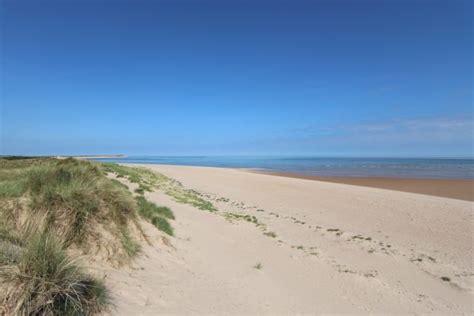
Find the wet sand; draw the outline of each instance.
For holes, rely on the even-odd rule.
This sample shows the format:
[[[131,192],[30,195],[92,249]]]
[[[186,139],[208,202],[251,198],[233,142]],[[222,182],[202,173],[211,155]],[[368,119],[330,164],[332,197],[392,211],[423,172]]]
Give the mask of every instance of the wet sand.
[[[415,193],[470,201],[474,201],[474,180],[458,179],[420,179],[404,178],[370,177],[337,177],[315,176],[307,176],[290,173],[277,173],[271,172],[257,171],[255,172],[278,176],[311,180],[362,186],[386,189],[405,192]]]

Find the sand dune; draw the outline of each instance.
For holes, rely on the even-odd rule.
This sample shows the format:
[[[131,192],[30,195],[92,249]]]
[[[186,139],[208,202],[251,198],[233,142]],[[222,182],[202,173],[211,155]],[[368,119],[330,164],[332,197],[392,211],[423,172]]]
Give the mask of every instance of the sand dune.
[[[171,207],[176,214],[175,229],[176,237],[170,239],[171,245],[163,243],[161,236],[149,230],[153,244],[144,248],[143,254],[137,261],[133,269],[108,271],[107,279],[112,289],[117,307],[114,313],[126,315],[152,315],[157,313],[180,314],[262,314],[331,313],[409,313],[473,314],[473,202],[366,187],[257,174],[240,170],[196,167],[147,165],[147,167],[179,181],[186,187],[202,194],[218,208],[217,212],[202,211],[186,204],[180,204],[161,191],[147,193],[147,198],[159,204]],[[255,216],[256,220],[239,218],[238,214]]]

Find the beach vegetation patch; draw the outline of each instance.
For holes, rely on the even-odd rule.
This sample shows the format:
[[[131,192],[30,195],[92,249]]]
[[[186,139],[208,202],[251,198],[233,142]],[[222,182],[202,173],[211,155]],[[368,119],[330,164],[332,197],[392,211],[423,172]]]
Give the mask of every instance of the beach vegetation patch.
[[[2,261],[0,268],[0,277],[4,286],[3,291],[2,303],[7,313],[22,315],[87,315],[101,312],[106,309],[110,301],[108,293],[102,281],[85,273],[76,259],[67,255],[64,244],[57,236],[46,230],[42,230],[25,237],[23,246],[16,246],[18,249],[8,262]]]
[[[202,210],[213,212],[218,211],[211,202],[203,198],[201,194],[194,190],[184,188],[181,182],[167,177],[161,174],[145,168],[133,167],[128,167],[112,163],[106,163],[101,165],[102,171],[107,174],[111,173],[116,175],[116,177],[120,176],[127,179],[131,182],[139,185],[139,191],[136,193],[143,194],[140,192],[150,192],[154,189],[158,189],[170,196],[178,203],[187,204]]]
[[[144,190],[143,189],[139,187],[140,188],[137,188],[133,191],[136,193],[140,195],[143,195],[144,194]]]
[[[48,162],[31,168],[27,173],[26,190],[29,202],[28,210],[33,213],[44,212],[46,217],[47,225],[63,238],[65,244],[74,244],[88,248],[91,243],[99,243],[101,238],[94,230],[98,228],[98,224],[118,241],[122,241],[124,251],[128,245],[123,243],[128,237],[130,226],[138,226],[137,207],[132,195],[129,190],[117,181],[113,181],[102,174],[96,164],[86,161],[81,161],[73,159],[66,159],[57,161]],[[127,256],[130,252],[126,251],[118,254],[117,258],[124,254]],[[99,246],[107,246],[107,242]]]
[[[217,211],[217,210],[212,203],[202,198],[194,192],[192,190],[188,190],[178,186],[179,187],[172,187],[165,191],[169,196],[173,197],[175,201],[180,203],[187,204],[202,210],[213,212]]]
[[[169,219],[175,219],[173,212],[168,207],[160,206],[148,201],[142,196],[137,196],[136,199],[138,204],[139,210],[140,215],[146,219],[159,229],[169,235],[173,236],[173,230],[168,220]]]
[[[168,220],[175,217],[169,208],[157,206],[145,200],[143,194],[136,199],[127,186],[116,178],[107,177],[109,167],[99,163],[74,159],[36,158],[32,159],[0,159],[0,285],[0,304],[8,314],[29,315],[88,315],[104,311],[109,302],[106,288],[100,280],[90,275],[75,256],[85,254],[114,265],[128,264],[140,251],[140,240],[146,239],[139,224],[142,217],[167,234],[172,235],[173,230]],[[134,181],[143,181],[138,188],[144,191],[151,190],[154,181],[159,181],[159,176],[121,166],[117,169],[123,178],[129,177]]]
[[[276,238],[277,236],[277,234],[275,232],[269,231],[268,232],[264,232],[264,235],[272,238]]]
[[[224,212],[224,217],[231,222],[237,220],[241,220],[257,224],[259,223],[257,218],[256,217],[251,215],[234,213],[230,212],[226,212],[225,214]]]

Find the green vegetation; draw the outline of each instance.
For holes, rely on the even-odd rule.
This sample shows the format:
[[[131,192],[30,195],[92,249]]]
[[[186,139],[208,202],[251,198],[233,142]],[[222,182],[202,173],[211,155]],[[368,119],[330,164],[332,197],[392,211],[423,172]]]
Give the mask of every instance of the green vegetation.
[[[180,182],[158,173],[153,172],[149,169],[133,167],[126,167],[111,163],[101,164],[102,171],[107,174],[108,173],[115,174],[116,177],[126,178],[130,182],[138,184],[139,186],[135,191],[139,194],[143,194],[145,191],[150,192],[153,188],[160,189],[179,203],[187,204],[195,207],[201,210],[205,210],[213,212],[217,211],[217,210],[212,203],[202,198],[200,193],[196,191],[184,188]]]
[[[258,221],[256,217],[254,216],[244,214],[240,214],[228,212],[226,212],[225,214],[224,212],[224,217],[231,222],[235,220],[244,220],[251,223],[258,224]]]
[[[48,232],[44,231],[35,233],[27,239],[23,249],[11,255],[9,262],[3,264],[0,273],[2,280],[7,286],[8,296],[2,301],[5,307],[14,314],[29,315],[86,315],[102,311],[109,302],[109,297],[106,289],[102,282],[85,274],[76,261],[68,256],[64,249],[64,245],[56,236]]]
[[[125,178],[129,181],[141,185],[141,188],[146,191],[151,191],[150,188],[154,186],[160,179],[160,175],[157,174],[147,169],[132,167],[127,167],[113,163],[104,163],[100,165],[101,169],[104,173],[114,173],[119,178]]]
[[[133,191],[136,193],[142,195],[144,194],[144,190],[143,189],[139,187],[140,188],[137,188]]]
[[[276,238],[277,236],[277,234],[271,231],[267,232],[265,232],[264,235],[272,238]]]
[[[242,214],[230,212],[226,212],[222,214],[225,219],[232,223],[236,221],[244,221],[252,223],[263,232],[264,235],[270,237],[274,238],[278,236],[275,232],[267,231],[267,225],[263,223],[258,220],[256,216],[246,214]]]
[[[261,263],[257,263],[254,267],[255,269],[260,270],[261,270],[263,266],[262,265]]]
[[[191,205],[201,210],[205,210],[213,212],[217,210],[212,203],[204,199],[199,197],[196,193],[190,190],[187,190],[181,187],[176,187],[165,192],[174,198],[177,202]]]
[[[171,236],[173,232],[169,220],[175,218],[170,209],[148,202],[143,195],[145,191],[149,191],[161,178],[153,173],[116,165],[102,164],[68,158],[64,159],[43,158],[19,159],[0,159],[0,284],[0,304],[7,314],[36,315],[81,315],[98,313],[105,309],[109,301],[106,289],[100,280],[90,275],[81,266],[77,259],[70,256],[71,252],[90,255],[115,265],[126,264],[141,251],[139,241],[143,236],[140,221],[141,217]],[[139,184],[140,195],[135,198],[126,186],[120,181],[106,176],[111,170],[122,172],[116,178],[124,177]]]
[[[58,235],[62,236],[66,244],[72,243],[89,247],[91,242],[96,243],[101,241],[93,230],[99,228],[97,224],[121,241],[123,249],[127,248],[124,242],[131,243],[135,242],[128,237],[130,226],[138,226],[136,205],[132,195],[125,187],[105,177],[96,165],[89,162],[70,159],[51,161],[31,168],[27,171],[25,188],[29,196],[29,212],[46,212],[48,226],[55,230]],[[130,253],[126,250],[125,256]]]
[[[153,203],[148,201],[142,196],[137,196],[136,199],[138,204],[139,210],[140,215],[148,220],[155,226],[162,231],[172,236],[173,234],[173,230],[167,219],[175,219],[173,212],[167,207],[160,207]]]

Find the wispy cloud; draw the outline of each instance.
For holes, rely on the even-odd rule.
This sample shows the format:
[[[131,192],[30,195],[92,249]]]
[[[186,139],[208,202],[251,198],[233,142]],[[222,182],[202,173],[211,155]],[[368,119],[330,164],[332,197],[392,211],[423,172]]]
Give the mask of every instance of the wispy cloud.
[[[410,140],[421,139],[434,140],[441,138],[446,139],[472,138],[474,125],[472,117],[465,116],[467,117],[445,118],[447,117],[411,119],[394,119],[382,122],[372,123],[363,123],[348,125],[336,126],[333,129],[336,134],[347,134],[363,136],[376,136],[380,137],[395,136],[401,139]]]
[[[377,122],[360,122],[348,124],[338,124],[331,126],[309,126],[293,130],[299,136],[319,137],[356,136],[379,136],[396,135],[400,137],[404,135],[417,136],[418,139],[420,135],[427,136],[431,135],[438,137],[440,136],[457,138],[462,137],[473,137],[474,126],[474,122],[471,116],[467,115],[463,117],[437,117],[410,119],[402,119],[398,118]]]
[[[469,156],[473,155],[474,137],[474,120],[470,114],[465,116],[447,117],[426,117],[406,119],[402,118],[395,118],[376,122],[372,121],[337,124],[326,126],[307,126],[295,129],[273,140],[282,147],[287,147],[297,151],[301,148],[308,152],[339,153],[378,154],[429,155],[452,156],[458,155]]]

